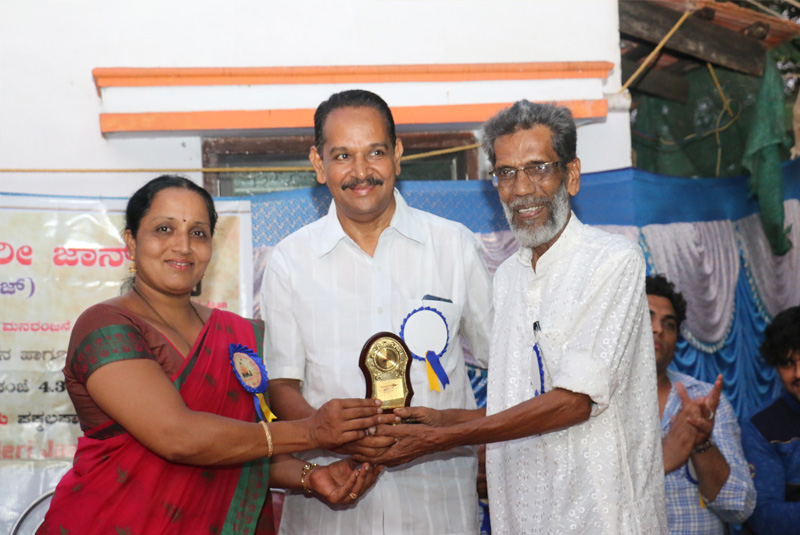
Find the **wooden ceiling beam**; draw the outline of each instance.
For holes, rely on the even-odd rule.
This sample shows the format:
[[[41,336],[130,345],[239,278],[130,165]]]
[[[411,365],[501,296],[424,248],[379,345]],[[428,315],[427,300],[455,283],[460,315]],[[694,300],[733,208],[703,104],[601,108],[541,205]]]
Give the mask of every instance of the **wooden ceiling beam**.
[[[629,89],[658,97],[679,102],[684,104],[688,102],[688,97],[689,89],[687,81],[682,77],[668,72],[662,69],[653,69],[651,68],[639,77]],[[622,74],[623,79],[628,79],[635,71],[638,67],[637,63],[628,59],[624,55],[621,60]]]
[[[624,47],[621,52],[623,57],[634,62],[638,62],[648,56],[654,48],[653,44],[637,39],[623,39]]]
[[[761,42],[744,34],[722,27],[693,16],[686,20],[666,44],[665,48],[686,54],[701,60],[747,74],[758,76],[763,74],[765,59],[765,50]],[[656,44],[667,34],[681,17],[681,13],[654,3],[634,0],[619,0],[620,32]]]
[[[673,63],[663,69],[664,71],[677,76],[684,76],[690,72],[702,67],[705,68],[705,63],[682,55],[677,57]]]

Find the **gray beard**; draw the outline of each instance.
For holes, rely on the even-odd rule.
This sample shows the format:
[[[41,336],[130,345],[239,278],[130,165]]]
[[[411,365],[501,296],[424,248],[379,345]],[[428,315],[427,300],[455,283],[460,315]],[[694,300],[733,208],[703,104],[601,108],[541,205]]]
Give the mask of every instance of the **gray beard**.
[[[517,199],[508,204],[501,201],[509,225],[517,240],[522,247],[534,248],[549,242],[564,228],[568,220],[570,211],[569,195],[566,189],[566,180],[565,178],[552,200],[546,197],[536,197],[531,195]],[[548,212],[548,218],[544,225],[538,226],[524,225],[520,226],[515,223],[513,217],[513,212],[516,208],[528,206],[532,204],[544,204]]]

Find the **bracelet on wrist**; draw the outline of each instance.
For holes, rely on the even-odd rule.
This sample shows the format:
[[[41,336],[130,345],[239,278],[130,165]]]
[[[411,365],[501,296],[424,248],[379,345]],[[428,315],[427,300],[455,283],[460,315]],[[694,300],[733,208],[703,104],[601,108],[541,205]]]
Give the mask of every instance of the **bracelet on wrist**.
[[[706,452],[714,446],[714,442],[709,438],[709,439],[702,443],[694,447],[691,454],[701,454]]]
[[[310,495],[312,491],[307,485],[307,482],[310,475],[319,465],[315,463],[306,463],[301,470],[300,485],[304,492],[308,495]]]
[[[259,423],[263,428],[266,436],[268,447],[267,457],[273,457],[273,443],[270,430],[266,422],[262,420]]]

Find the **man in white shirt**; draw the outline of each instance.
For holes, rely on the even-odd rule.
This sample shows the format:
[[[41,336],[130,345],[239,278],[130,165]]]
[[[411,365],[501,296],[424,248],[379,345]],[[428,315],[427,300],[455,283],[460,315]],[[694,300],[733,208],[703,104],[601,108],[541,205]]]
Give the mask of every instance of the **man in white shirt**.
[[[486,463],[493,534],[666,534],[665,502],[652,339],[644,284],[645,262],[641,250],[627,239],[583,225],[570,210],[570,199],[580,188],[580,162],[576,155],[576,127],[568,108],[522,101],[498,113],[483,126],[484,146],[494,167],[492,175],[511,228],[522,248],[499,267],[494,278],[495,320],[491,343],[487,411],[433,411],[420,406],[397,410],[396,414],[436,426],[404,425],[379,427],[378,433],[399,440],[379,461],[389,463],[406,462],[422,452],[443,451],[465,444],[488,443]]]
[[[309,153],[319,181],[328,185],[334,199],[327,216],[303,228],[279,243],[268,260],[261,291],[261,310],[266,324],[265,345],[271,407],[281,419],[304,418],[329,399],[366,396],[366,383],[358,364],[362,346],[375,332],[388,331],[399,334],[408,315],[422,307],[436,310],[444,320],[441,326],[448,339],[435,366],[441,374],[429,379],[427,362],[414,361],[410,372],[414,393],[412,403],[444,409],[474,409],[476,405],[465,369],[459,335],[465,336],[475,357],[485,366],[492,320],[491,283],[476,237],[462,225],[409,207],[394,187],[403,148],[396,136],[391,112],[381,97],[358,89],[335,94],[319,106],[315,115],[315,145]],[[476,454],[470,445],[424,456],[405,466],[384,470],[375,486],[348,506],[330,506],[299,494],[286,496],[280,530],[284,534],[477,534]],[[313,451],[304,458],[321,464],[350,454],[367,461],[393,443],[392,438],[369,436],[336,452]]]

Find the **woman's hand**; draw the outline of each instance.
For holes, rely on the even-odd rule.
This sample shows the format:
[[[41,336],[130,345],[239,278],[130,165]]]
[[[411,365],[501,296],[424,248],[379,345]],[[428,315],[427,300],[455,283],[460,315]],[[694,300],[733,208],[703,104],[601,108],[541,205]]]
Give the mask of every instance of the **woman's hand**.
[[[367,434],[366,430],[382,423],[393,423],[400,420],[391,414],[383,415],[380,407],[381,401],[372,399],[333,399],[323,405],[308,418],[308,428],[313,440],[318,447],[329,450],[334,450],[345,444],[364,438]]]
[[[384,468],[383,466],[376,466],[365,463],[359,465],[351,459],[345,459],[326,466],[321,466],[311,471],[308,477],[308,488],[330,503],[348,505],[355,503],[375,482]]]

